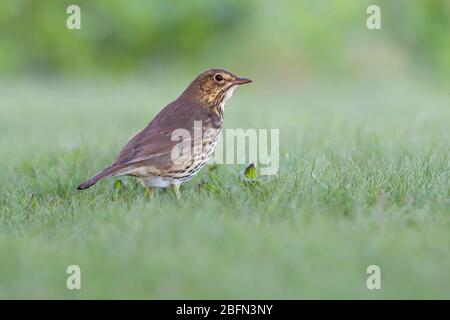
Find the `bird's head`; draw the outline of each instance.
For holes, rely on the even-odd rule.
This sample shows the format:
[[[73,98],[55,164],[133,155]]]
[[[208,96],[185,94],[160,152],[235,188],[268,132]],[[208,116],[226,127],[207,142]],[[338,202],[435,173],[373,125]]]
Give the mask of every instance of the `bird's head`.
[[[194,99],[198,102],[209,107],[215,107],[225,103],[232,95],[235,88],[240,85],[252,82],[250,79],[239,77],[230,72],[223,69],[216,68],[214,69],[210,69],[205,71],[195,78],[182,95],[188,98]]]

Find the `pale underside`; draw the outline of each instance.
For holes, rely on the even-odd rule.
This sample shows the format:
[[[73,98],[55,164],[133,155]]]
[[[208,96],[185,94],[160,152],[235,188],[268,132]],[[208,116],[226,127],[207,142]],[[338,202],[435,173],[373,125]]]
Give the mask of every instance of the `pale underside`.
[[[191,142],[196,145],[193,149],[192,155],[188,160],[189,164],[186,170],[186,164],[172,164],[170,168],[170,174],[166,175],[155,167],[142,165],[129,167],[119,171],[113,176],[120,176],[129,175],[138,178],[144,187],[153,187],[166,188],[172,185],[178,185],[191,179],[194,175],[200,171],[211,158],[213,154],[221,135],[222,127],[216,129],[212,128],[202,128],[203,135],[201,141],[195,141]],[[219,107],[220,107],[223,115],[226,102],[231,98],[236,86],[232,86],[228,91]],[[203,149],[201,153],[197,148],[199,145]]]

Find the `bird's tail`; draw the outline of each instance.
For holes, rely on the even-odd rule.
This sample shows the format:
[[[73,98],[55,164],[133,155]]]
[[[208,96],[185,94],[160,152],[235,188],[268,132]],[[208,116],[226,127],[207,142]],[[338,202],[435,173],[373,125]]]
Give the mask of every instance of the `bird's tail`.
[[[109,177],[111,176],[117,172],[117,168],[110,166],[95,175],[88,180],[84,182],[77,187],[77,190],[83,190],[89,188],[100,180],[104,178]]]

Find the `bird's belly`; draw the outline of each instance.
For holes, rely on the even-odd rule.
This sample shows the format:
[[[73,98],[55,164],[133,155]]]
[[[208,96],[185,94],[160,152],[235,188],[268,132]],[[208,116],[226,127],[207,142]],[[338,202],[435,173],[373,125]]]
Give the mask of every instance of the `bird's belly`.
[[[139,167],[128,170],[125,174],[139,178],[142,184],[147,187],[157,187],[164,188],[168,187],[172,184],[176,184],[188,181],[196,174],[200,171],[211,158],[214,153],[215,148],[219,140],[222,128],[205,132],[202,142],[202,146],[201,150],[193,150],[191,157],[189,157],[185,163],[173,164],[165,170],[158,169],[154,167],[146,166]]]

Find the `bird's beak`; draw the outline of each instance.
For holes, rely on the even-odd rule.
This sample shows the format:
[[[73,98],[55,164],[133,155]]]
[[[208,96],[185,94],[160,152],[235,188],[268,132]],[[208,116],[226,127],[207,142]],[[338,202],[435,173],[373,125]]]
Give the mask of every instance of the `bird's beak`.
[[[233,80],[233,82],[234,84],[239,85],[245,84],[247,83],[251,83],[252,81],[253,80],[246,78],[242,78],[238,77]]]

